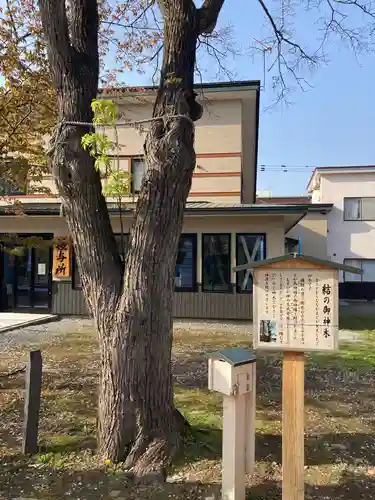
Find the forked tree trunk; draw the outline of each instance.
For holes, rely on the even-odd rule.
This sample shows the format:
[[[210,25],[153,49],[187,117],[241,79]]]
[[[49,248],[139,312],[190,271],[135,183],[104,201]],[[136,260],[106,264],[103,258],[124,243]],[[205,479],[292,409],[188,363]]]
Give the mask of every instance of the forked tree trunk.
[[[202,107],[194,101],[193,82],[197,38],[200,33],[211,32],[224,0],[206,0],[202,8],[197,10],[192,0],[165,0],[161,6],[164,17],[164,58],[160,83],[151,124],[145,143],[145,154],[148,167],[138,200],[125,265],[125,274],[121,277],[121,266],[99,177],[92,160],[81,148],[80,140],[87,128],[65,122],[92,122],[91,101],[96,98],[98,74],[97,26],[98,20],[96,0],[75,0],[71,5],[71,26],[69,32],[64,2],[57,0],[39,0],[53,79],[58,95],[61,120],[66,121],[58,127],[53,152],[52,164],[78,259],[85,296],[96,326],[100,346],[101,366],[98,423],[99,450],[104,457],[116,461],[126,458],[126,464],[137,475],[162,472],[176,452],[179,442],[174,412],[171,364],[172,330],[172,308],[176,255],[183,222],[183,213],[190,188],[195,164],[194,141],[194,121],[201,117]]]

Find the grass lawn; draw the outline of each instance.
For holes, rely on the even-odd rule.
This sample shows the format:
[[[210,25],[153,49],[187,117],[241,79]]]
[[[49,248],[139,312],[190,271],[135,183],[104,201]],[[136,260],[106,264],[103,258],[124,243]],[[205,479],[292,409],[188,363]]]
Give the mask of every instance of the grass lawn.
[[[0,499],[112,499],[201,499],[220,496],[221,418],[221,397],[207,391],[206,353],[225,346],[251,346],[251,338],[244,334],[212,329],[188,330],[181,328],[175,330],[173,363],[174,367],[176,404],[194,426],[209,430],[187,438],[183,454],[170,473],[174,482],[161,486],[137,488],[128,483],[121,466],[114,467],[98,460],[94,453],[95,444],[96,395],[98,356],[95,339],[91,330],[87,326],[38,346],[10,347],[1,354],[0,374],[24,365],[28,351],[35,347],[42,348],[44,371],[40,428],[40,453],[30,460],[19,453],[22,425],[24,374],[0,379]],[[375,482],[375,318],[342,317],[342,328],[360,332],[361,342],[342,345],[338,355],[314,355],[307,357],[305,403],[306,499],[374,499]],[[248,480],[248,499],[281,500],[281,363],[278,354],[258,357],[256,472]]]

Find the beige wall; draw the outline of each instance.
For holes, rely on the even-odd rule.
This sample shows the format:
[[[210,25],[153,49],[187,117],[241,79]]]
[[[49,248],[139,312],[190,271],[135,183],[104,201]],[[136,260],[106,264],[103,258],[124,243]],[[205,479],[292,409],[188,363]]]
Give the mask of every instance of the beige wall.
[[[297,239],[301,236],[301,249],[302,253],[316,257],[326,259],[327,257],[327,215],[319,214],[308,214],[285,236]]]
[[[255,164],[256,140],[256,119],[257,91],[243,92],[244,98],[219,99],[218,92],[210,101],[210,95],[206,94],[203,99],[204,113],[202,117],[195,125],[195,147],[197,158],[197,165],[189,198],[192,202],[205,200],[232,203],[241,202],[241,189],[244,193],[243,202],[250,203],[254,201]],[[142,125],[143,131],[138,130],[125,124],[124,121],[145,120],[152,116],[153,103],[140,99],[135,104],[131,102],[119,106],[119,111],[123,118],[117,127],[119,151],[114,153],[120,156],[120,168],[131,172],[131,157],[142,155],[144,142],[148,124]],[[57,191],[52,178],[48,176],[43,184],[54,195]],[[108,127],[104,129],[111,140],[115,141],[114,130]]]
[[[28,192],[31,194],[56,194],[57,190],[56,185],[52,177],[53,176],[45,176],[42,182],[29,181],[29,188]]]
[[[16,234],[27,233],[33,234],[42,233],[48,233],[53,234],[56,236],[64,236],[68,234],[68,227],[63,217],[31,216],[2,216],[0,219],[0,234],[9,233],[18,233]]]
[[[195,145],[196,153],[211,153],[234,152],[241,152],[241,100],[217,101],[219,100],[212,101],[204,100],[204,116],[196,123],[195,134]],[[119,124],[117,128],[121,154],[131,156],[143,154],[143,146],[145,135],[146,134],[124,124]],[[152,116],[153,103],[141,103],[135,105],[127,104],[123,106],[119,106],[119,112],[124,114],[126,120],[134,121],[147,119]],[[105,131],[111,139],[115,140],[113,133],[109,128]],[[145,133],[147,131],[148,123],[143,125]]]

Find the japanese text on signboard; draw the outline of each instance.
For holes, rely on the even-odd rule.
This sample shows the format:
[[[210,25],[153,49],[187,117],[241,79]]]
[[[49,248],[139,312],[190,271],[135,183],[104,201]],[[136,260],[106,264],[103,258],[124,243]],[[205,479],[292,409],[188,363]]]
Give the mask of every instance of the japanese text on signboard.
[[[256,271],[256,324],[257,345],[272,348],[291,348],[306,350],[329,350],[335,348],[335,341],[338,328],[337,295],[337,283],[335,272],[329,269],[278,269],[260,269]]]
[[[68,241],[64,240],[61,240],[54,243],[53,252],[53,278],[65,278],[70,276],[70,247]]]

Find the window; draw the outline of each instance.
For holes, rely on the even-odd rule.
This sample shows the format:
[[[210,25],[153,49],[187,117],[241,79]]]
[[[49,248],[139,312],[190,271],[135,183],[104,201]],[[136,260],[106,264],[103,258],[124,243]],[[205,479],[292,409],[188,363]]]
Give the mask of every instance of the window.
[[[116,242],[121,261],[124,262],[124,260],[128,244],[129,234],[123,234],[121,239],[121,234],[116,234],[115,237]],[[82,285],[79,273],[78,265],[74,251],[73,250],[72,265],[72,285],[74,289],[81,289]]]
[[[227,292],[231,291],[230,268],[231,255],[230,254],[230,246],[231,234],[202,234],[202,252],[203,278],[202,289],[203,291],[220,292]]]
[[[344,282],[375,282],[375,259],[345,259],[344,264],[357,268],[362,269],[362,274],[355,274],[344,272]]]
[[[375,220],[375,197],[366,197],[364,198],[344,198],[344,220]]]
[[[140,190],[143,178],[145,172],[146,166],[144,159],[145,158],[133,158],[131,161],[131,184],[132,192],[137,194]]]
[[[175,284],[176,291],[195,291],[196,287],[197,247],[197,238],[195,234],[182,234],[180,238],[178,252],[176,261]]]
[[[0,194],[1,196],[12,195],[25,195],[26,193],[25,188],[18,185],[10,181],[9,181],[2,179],[0,181]]]
[[[265,258],[265,234],[236,234],[236,265],[243,265],[253,261],[262,260]],[[252,272],[250,269],[242,271],[236,273],[236,289],[237,293],[252,293],[253,287]]]

